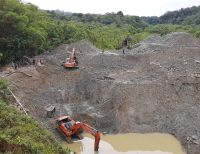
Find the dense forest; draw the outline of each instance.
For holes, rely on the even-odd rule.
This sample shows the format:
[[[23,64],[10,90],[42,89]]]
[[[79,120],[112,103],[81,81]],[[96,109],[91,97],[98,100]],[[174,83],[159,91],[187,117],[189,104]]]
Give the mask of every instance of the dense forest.
[[[125,38],[129,38],[131,44],[129,45],[137,43],[148,36],[155,33],[162,35],[165,35],[172,32],[178,32],[182,31],[191,33],[196,37],[200,37],[200,6],[182,9],[177,11],[168,12],[160,17],[144,17],[124,15],[122,11],[118,11],[117,13],[108,13],[104,15],[75,13],[70,13],[59,11],[47,11],[41,10],[36,6],[29,3],[25,4],[18,0],[0,0],[0,66],[20,60],[24,56],[31,57],[46,51],[50,51],[60,44],[74,42],[83,39],[89,39],[93,44],[102,49],[117,49],[121,48],[121,43]]]

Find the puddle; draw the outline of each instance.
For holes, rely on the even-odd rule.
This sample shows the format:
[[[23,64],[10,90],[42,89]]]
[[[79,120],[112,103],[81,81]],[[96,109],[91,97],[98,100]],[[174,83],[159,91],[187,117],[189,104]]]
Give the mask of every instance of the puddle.
[[[186,154],[183,150],[180,143],[176,138],[171,135],[167,134],[154,133],[150,134],[142,134],[128,133],[128,134],[106,135],[102,135],[99,147],[99,151],[94,153],[93,148],[94,144],[94,140],[92,136],[88,134],[84,134],[84,138],[82,140],[76,141],[72,144],[68,144],[65,142],[63,142],[63,146],[68,147],[77,154]]]

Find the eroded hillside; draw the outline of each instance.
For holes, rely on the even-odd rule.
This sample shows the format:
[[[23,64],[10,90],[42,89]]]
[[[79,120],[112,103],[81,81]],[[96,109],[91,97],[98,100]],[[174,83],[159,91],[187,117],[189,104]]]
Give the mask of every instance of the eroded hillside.
[[[200,41],[185,33],[175,33],[161,37],[156,35],[136,45],[131,50],[126,50],[124,55],[121,51],[111,51],[103,53],[88,42],[84,40],[70,45],[64,44],[58,47],[54,52],[35,57],[36,61],[40,59],[45,63],[42,65],[37,65],[21,68],[15,73],[8,75],[2,73],[0,74],[10,81],[12,90],[29,113],[43,123],[50,129],[54,129],[54,119],[46,117],[45,106],[52,105],[56,106],[56,116],[66,114],[68,114],[77,119],[86,121],[101,130],[110,133],[135,132],[165,132],[175,135],[182,143],[188,154],[198,154],[200,149],[200,87]],[[77,55],[79,62],[79,69],[75,70],[66,70],[61,65],[70,54],[73,47],[77,49]]]

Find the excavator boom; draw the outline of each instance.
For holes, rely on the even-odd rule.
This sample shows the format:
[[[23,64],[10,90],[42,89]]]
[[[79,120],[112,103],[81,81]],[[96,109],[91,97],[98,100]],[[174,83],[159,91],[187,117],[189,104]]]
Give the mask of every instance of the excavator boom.
[[[99,147],[100,137],[100,132],[92,127],[84,123],[81,123],[81,127],[87,132],[89,133],[95,137],[94,150],[97,151],[98,151]]]
[[[95,137],[94,150],[97,151],[98,151],[99,147],[100,139],[100,132],[94,128],[87,124],[80,122],[76,122],[76,123],[72,129],[74,133],[77,132],[78,129],[82,128],[85,132],[89,133]]]
[[[74,60],[75,54],[75,48],[73,48],[70,59],[70,63],[71,62]]]

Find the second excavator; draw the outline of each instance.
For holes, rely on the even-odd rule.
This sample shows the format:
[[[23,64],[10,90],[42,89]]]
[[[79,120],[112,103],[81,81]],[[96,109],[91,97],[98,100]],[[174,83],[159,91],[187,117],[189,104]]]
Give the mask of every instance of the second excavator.
[[[62,63],[64,64],[62,64],[64,68],[78,68],[78,60],[77,60],[75,48],[73,48],[70,58],[67,58],[65,62]]]
[[[57,126],[57,130],[63,135],[68,143],[72,143],[72,138],[77,137],[80,139],[82,139],[81,133],[84,131],[88,133],[89,133],[95,137],[94,150],[97,151],[98,151],[99,147],[100,137],[100,132],[94,128],[89,125],[88,124],[73,120],[70,116],[64,116],[57,118],[56,122]]]

